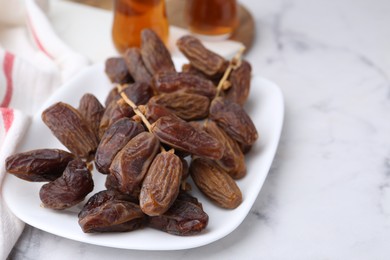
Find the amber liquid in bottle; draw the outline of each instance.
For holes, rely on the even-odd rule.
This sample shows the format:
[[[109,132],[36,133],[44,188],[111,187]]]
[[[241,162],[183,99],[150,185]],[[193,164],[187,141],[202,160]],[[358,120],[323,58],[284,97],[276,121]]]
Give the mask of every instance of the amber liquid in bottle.
[[[157,33],[164,42],[167,42],[169,31],[169,26],[166,14],[165,5],[165,0],[114,0],[114,18],[112,32],[113,41],[116,48],[122,54],[127,48],[140,46],[140,32],[145,28],[151,28]]]
[[[188,17],[187,16],[190,31],[196,34],[212,36],[219,36],[223,35],[228,36],[232,34],[238,23],[238,17],[237,13],[238,11],[237,0],[186,0],[186,10]]]

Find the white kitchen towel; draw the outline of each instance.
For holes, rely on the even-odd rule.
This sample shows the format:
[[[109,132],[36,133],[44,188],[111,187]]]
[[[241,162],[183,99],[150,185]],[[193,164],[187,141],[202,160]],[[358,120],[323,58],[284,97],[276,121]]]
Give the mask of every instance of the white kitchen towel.
[[[23,0],[0,0],[0,124],[0,185],[4,178],[5,172],[4,161],[7,156],[13,153],[19,141],[23,135],[29,123],[30,115],[34,114],[40,106],[61,84],[88,65],[88,60],[81,55],[76,53],[66,46],[54,32],[47,17],[37,4],[45,1]],[[24,224],[9,211],[1,195],[0,204],[0,260],[6,258],[23,230]]]
[[[1,162],[0,175],[0,182],[2,182],[5,172],[3,164],[7,156],[13,153],[18,140],[22,137],[29,123],[29,117],[17,110],[6,108],[0,108],[0,158]],[[24,223],[14,216],[12,212],[7,207],[1,198],[0,205],[0,215],[1,219],[0,224],[0,240],[1,244],[0,251],[0,259],[6,259],[10,251],[20,235],[24,227]]]

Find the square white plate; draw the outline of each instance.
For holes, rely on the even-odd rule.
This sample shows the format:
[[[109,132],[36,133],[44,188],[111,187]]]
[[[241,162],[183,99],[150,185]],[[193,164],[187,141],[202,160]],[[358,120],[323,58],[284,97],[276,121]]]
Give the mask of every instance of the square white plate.
[[[14,214],[23,221],[37,228],[59,236],[87,243],[117,248],[145,250],[175,250],[193,248],[211,243],[229,234],[240,225],[249,212],[263,184],[272,163],[278,144],[282,128],[284,113],[284,106],[282,93],[277,85],[259,76],[254,76],[252,80],[250,97],[245,107],[254,122],[259,134],[259,139],[253,147],[250,153],[246,155],[247,169],[247,175],[237,182],[243,194],[243,202],[239,207],[233,210],[222,209],[209,202],[197,189],[192,183],[193,195],[197,197],[203,205],[205,211],[209,216],[209,223],[205,231],[195,236],[183,237],[172,235],[150,228],[146,228],[132,232],[118,233],[84,234],[78,224],[78,214],[84,203],[63,211],[58,211],[42,208],[39,196],[39,190],[43,183],[32,183],[21,180],[10,174],[6,176],[3,185],[3,196],[7,204]],[[104,72],[104,64],[97,64],[88,68],[62,87],[43,105],[41,110],[34,116],[31,125],[16,152],[21,152],[41,148],[57,148],[67,150],[54,136],[41,120],[41,113],[44,109],[58,101],[63,101],[77,108],[80,99],[84,93],[93,93],[103,104],[107,94],[112,86]],[[88,197],[97,192],[104,189],[105,176],[94,170],[95,189]]]

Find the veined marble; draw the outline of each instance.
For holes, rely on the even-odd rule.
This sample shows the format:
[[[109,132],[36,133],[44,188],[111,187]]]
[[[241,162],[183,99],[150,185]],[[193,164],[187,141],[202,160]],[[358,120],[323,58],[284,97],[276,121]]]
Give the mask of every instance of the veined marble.
[[[241,225],[230,235],[212,244],[195,249],[167,252],[156,252],[125,250],[101,247],[81,243],[55,236],[28,226],[11,254],[12,259],[111,259],[114,255],[116,260],[127,259],[338,259],[389,259],[390,255],[390,27],[390,0],[279,0],[267,1],[241,0],[240,2],[250,9],[256,21],[256,40],[246,57],[252,64],[254,72],[275,81],[284,93],[286,109],[285,122],[280,144],[272,168],[260,193],[250,213]],[[92,55],[93,50],[89,50],[77,38],[77,32],[72,30],[78,21],[65,23],[70,15],[57,8],[59,4],[53,4],[51,19],[66,41],[78,51]],[[97,62],[112,54],[108,50],[95,57]],[[94,20],[87,18],[89,25]]]

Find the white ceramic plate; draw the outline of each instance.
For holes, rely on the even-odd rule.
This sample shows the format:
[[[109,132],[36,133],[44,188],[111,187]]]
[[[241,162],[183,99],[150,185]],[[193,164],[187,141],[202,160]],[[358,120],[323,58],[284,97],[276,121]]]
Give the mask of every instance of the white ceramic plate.
[[[229,234],[240,225],[249,212],[261,188],[268,173],[276,151],[283,123],[284,107],[282,93],[276,84],[258,76],[252,78],[251,95],[246,107],[247,111],[252,118],[259,133],[260,137],[246,158],[248,171],[246,176],[237,182],[243,194],[243,202],[239,207],[233,210],[222,209],[209,202],[192,184],[194,194],[202,203],[205,211],[209,216],[209,223],[205,231],[195,236],[183,237],[172,235],[150,228],[124,233],[84,234],[78,224],[78,215],[83,203],[70,209],[62,211],[56,211],[40,207],[39,190],[43,183],[32,183],[21,180],[8,173],[4,181],[3,195],[7,204],[14,214],[23,221],[39,229],[67,238],[91,244],[118,248],[148,250],[175,250],[193,248],[211,243]],[[82,95],[88,92],[94,94],[103,103],[108,92],[112,86],[104,73],[104,64],[97,64],[85,70],[71,81],[60,88],[43,106],[33,119],[30,128],[18,148],[17,152],[41,148],[59,148],[66,149],[51,133],[41,120],[41,111],[56,102],[61,101],[66,102],[76,107]],[[95,189],[90,196],[96,192],[104,189],[104,175],[94,171]]]

